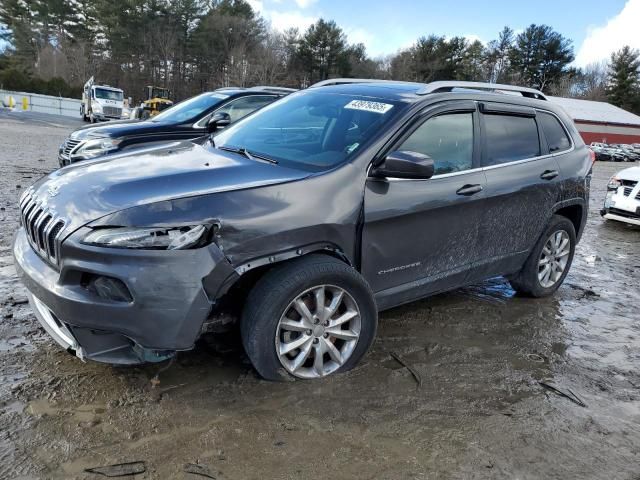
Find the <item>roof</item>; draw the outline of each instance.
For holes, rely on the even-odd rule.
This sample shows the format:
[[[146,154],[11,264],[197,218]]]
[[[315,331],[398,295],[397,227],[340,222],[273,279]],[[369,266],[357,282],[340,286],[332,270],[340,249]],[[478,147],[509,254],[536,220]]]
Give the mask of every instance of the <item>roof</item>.
[[[605,102],[594,101],[571,98],[556,97],[548,96],[548,100],[562,107],[574,121],[579,121],[614,124],[640,126],[640,116],[637,115]]]
[[[344,83],[326,84],[320,88],[313,86],[306,90],[309,92],[316,91],[352,95],[358,95],[375,98],[386,99],[390,101],[417,101],[422,97],[417,94],[418,90],[424,85],[401,82],[380,82],[372,81],[365,83],[354,83],[356,82]]]
[[[224,87],[214,90],[214,92],[223,93],[230,95],[234,95],[239,93],[248,92],[274,93],[277,94],[288,94],[297,91],[296,89],[283,87],[269,86],[256,86],[247,88],[245,87]]]
[[[96,88],[109,90],[114,91],[122,92],[123,90],[120,88],[107,85],[92,84],[91,87]]]

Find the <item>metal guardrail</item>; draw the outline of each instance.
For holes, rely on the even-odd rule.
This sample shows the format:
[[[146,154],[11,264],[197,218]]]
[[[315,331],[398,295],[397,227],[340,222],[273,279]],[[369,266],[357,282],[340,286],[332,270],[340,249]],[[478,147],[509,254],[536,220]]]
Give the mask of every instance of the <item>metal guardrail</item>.
[[[0,101],[4,106],[20,110],[44,113],[60,115],[71,117],[79,118],[80,112],[81,100],[68,98],[14,91],[4,90],[0,90]]]

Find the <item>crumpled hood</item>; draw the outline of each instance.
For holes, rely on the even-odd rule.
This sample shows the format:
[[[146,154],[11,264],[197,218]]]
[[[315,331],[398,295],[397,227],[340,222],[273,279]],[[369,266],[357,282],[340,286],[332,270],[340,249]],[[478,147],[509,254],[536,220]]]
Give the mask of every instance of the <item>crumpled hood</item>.
[[[133,153],[112,156],[107,159],[76,163],[56,171],[42,178],[27,190],[44,208],[66,222],[65,235],[90,222],[109,214],[131,207],[167,200],[228,191],[259,187],[301,179],[309,176],[308,172],[248,159],[233,153],[221,151],[209,146],[205,147],[188,142],[174,142],[157,147],[152,147]],[[220,213],[210,212],[214,216]]]

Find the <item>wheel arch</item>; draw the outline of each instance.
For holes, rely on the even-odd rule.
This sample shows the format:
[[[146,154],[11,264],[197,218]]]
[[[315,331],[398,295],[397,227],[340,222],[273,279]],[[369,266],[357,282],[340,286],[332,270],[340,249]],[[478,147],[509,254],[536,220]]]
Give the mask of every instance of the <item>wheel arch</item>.
[[[235,267],[235,274],[218,293],[216,300],[217,310],[228,312],[234,317],[240,315],[238,309],[243,305],[246,298],[253,287],[264,275],[275,267],[314,255],[323,255],[334,258],[355,269],[354,262],[336,245],[328,242],[302,246],[277,253],[255,258]]]
[[[581,199],[572,199],[557,204],[554,209],[553,213],[564,217],[570,220],[574,226],[576,234],[576,238],[579,240],[586,224],[587,209],[586,202]]]

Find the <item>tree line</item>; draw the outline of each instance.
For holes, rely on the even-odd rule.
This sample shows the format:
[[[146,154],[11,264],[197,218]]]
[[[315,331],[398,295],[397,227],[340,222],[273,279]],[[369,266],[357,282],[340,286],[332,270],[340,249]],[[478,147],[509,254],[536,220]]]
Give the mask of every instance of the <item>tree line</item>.
[[[0,57],[0,85],[9,89],[20,89],[67,96],[78,96],[82,85],[92,74],[100,82],[123,88],[127,96],[140,99],[145,84],[170,88],[175,99],[179,100],[200,92],[226,86],[276,85],[303,88],[318,81],[335,77],[357,77],[427,82],[439,80],[466,80],[527,85],[551,94],[609,101],[640,114],[639,53],[627,47],[612,55],[611,60],[580,69],[573,67],[574,53],[572,41],[549,26],[532,24],[518,34],[506,26],[495,39],[485,44],[462,37],[425,36],[418,38],[412,46],[382,58],[371,58],[363,44],[349,42],[346,33],[333,21],[321,19],[306,29],[292,28],[284,32],[275,31],[245,0],[11,0],[4,0],[0,5],[0,37],[11,45]]]

